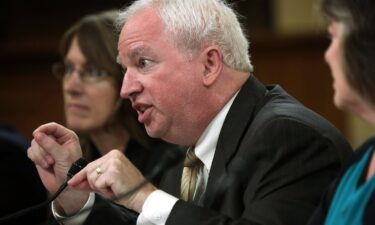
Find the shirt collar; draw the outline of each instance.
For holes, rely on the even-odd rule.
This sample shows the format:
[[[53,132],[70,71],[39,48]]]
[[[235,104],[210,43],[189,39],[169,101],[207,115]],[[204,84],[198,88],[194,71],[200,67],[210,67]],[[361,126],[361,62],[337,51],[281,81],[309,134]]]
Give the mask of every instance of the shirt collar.
[[[220,132],[227,114],[234,100],[238,93],[238,91],[227,103],[214,118],[206,128],[203,133],[198,140],[195,146],[195,153],[198,158],[202,161],[206,168],[210,171],[216,148]]]

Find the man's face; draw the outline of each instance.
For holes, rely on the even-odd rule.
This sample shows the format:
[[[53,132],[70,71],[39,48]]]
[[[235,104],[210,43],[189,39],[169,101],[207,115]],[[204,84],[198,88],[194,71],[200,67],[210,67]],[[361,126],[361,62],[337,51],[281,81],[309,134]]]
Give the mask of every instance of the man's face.
[[[195,57],[191,61],[173,45],[164,30],[164,26],[157,15],[150,9],[146,9],[131,17],[123,28],[121,32],[118,46],[120,62],[127,70],[125,75],[120,96],[130,98],[133,108],[137,111],[139,122],[143,123],[149,135],[156,138],[161,138],[167,141],[180,144],[191,144],[197,134],[193,131],[198,122],[200,110],[194,108],[202,102],[200,92],[203,85],[200,77],[204,70],[204,66],[200,61],[199,56]]]

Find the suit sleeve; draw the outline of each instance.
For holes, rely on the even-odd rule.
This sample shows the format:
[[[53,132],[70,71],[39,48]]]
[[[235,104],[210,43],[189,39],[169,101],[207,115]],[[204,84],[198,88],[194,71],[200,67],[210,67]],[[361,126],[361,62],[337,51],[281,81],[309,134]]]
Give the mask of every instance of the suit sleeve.
[[[330,186],[329,188],[323,196],[319,205],[314,212],[308,223],[308,225],[320,225],[324,224],[325,220],[327,216],[332,199],[334,194],[337,187],[337,179],[335,183],[334,181]]]
[[[252,134],[246,134],[241,144],[240,150],[235,157],[241,157],[245,159],[250,167],[244,167],[244,173],[249,175],[240,181],[244,187],[242,193],[231,193],[230,186],[219,208],[234,207],[243,211],[238,218],[232,218],[222,213],[180,201],[175,205],[167,221],[168,225],[200,224],[205,225],[229,224],[234,225],[242,224],[261,225],[297,225],[306,224],[330,182],[336,177],[341,167],[336,147],[327,134],[318,131],[312,127],[296,120],[285,117],[271,120],[259,127],[257,131]],[[229,197],[238,198],[237,202],[229,201]]]

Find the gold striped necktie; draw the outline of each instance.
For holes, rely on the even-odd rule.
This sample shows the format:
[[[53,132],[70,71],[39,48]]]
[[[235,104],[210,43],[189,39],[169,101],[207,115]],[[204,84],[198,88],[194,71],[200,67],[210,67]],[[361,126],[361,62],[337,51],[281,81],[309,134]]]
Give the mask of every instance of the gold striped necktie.
[[[188,202],[192,202],[196,188],[197,184],[197,176],[199,171],[203,164],[195,154],[194,152],[194,148],[189,148],[187,152],[186,157],[184,162],[184,166],[181,181],[181,199],[182,199]]]

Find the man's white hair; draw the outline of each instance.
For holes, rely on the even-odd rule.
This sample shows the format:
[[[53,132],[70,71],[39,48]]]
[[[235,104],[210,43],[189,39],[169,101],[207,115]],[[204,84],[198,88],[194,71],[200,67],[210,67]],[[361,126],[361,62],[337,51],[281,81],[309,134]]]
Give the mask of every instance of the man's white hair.
[[[249,43],[246,37],[236,14],[234,10],[223,0],[138,0],[131,5],[120,12],[117,22],[118,29],[122,29],[123,26],[130,17],[138,12],[147,8],[151,8],[157,12],[166,28],[165,31],[170,34],[172,43],[183,52],[187,53],[191,57],[201,49],[210,45],[216,45],[221,51],[223,55],[223,62],[229,67],[240,71],[249,72],[253,72],[253,67],[250,61],[249,48]]]

